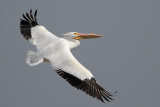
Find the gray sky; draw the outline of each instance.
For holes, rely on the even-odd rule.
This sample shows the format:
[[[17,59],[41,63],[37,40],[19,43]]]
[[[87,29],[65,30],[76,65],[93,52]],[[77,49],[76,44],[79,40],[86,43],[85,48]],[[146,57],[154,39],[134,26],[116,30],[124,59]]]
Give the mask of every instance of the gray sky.
[[[158,107],[160,99],[160,30],[160,5],[160,0],[46,0],[42,1],[38,0],[1,0],[0,7],[1,20],[0,21],[0,51],[0,107],[77,107],[152,107]],[[34,10],[38,9],[38,22],[43,25],[54,34],[58,35],[72,31],[75,31],[83,33],[95,33],[104,35],[103,38],[88,40],[82,40],[80,46],[73,51],[74,56],[87,68],[92,72],[98,82],[107,90],[111,92],[118,91],[117,96],[114,97],[115,100],[110,103],[103,103],[70,86],[67,82],[55,73],[49,63],[43,63],[34,67],[30,67],[25,64],[26,51],[31,50],[35,50],[35,47],[29,44],[21,35],[19,29],[19,19],[22,18],[22,13],[28,12],[31,8]]]

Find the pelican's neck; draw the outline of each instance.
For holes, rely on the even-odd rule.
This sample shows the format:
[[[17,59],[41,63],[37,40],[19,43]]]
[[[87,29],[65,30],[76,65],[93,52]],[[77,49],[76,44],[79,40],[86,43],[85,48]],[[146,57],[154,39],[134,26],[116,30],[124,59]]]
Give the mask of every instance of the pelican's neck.
[[[80,45],[80,41],[78,40],[73,39],[69,38],[64,38],[68,43],[70,47],[71,50],[79,46]]]

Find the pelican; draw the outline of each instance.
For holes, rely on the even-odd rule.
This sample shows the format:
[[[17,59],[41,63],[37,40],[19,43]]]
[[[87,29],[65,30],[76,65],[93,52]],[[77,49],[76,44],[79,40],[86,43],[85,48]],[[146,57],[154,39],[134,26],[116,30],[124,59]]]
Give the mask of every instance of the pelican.
[[[102,37],[102,35],[97,35],[93,33],[89,34],[74,32],[65,33],[63,38],[58,37],[53,34],[49,31],[43,26],[38,24],[37,19],[37,9],[33,14],[32,12],[32,8],[29,13],[23,14],[23,19],[20,19],[20,29],[21,33],[26,40],[27,40],[32,44],[36,46],[37,50],[36,52],[32,51],[28,51],[26,59],[26,63],[30,66],[34,66],[39,64],[43,62],[50,62],[54,70],[71,85],[76,88],[97,99],[103,102],[107,101],[109,102],[114,99],[112,98],[113,94],[107,91],[99,85],[99,84],[95,79],[91,72],[78,62],[71,52],[73,49],[80,45],[80,40],[83,39],[89,39]]]

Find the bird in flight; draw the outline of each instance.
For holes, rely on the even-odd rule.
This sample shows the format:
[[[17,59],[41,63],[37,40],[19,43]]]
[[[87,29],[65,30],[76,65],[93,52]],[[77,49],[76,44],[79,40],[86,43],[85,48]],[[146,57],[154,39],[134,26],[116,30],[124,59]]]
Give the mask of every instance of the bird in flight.
[[[76,88],[97,99],[103,102],[107,101],[109,102],[114,99],[112,99],[113,94],[107,91],[99,85],[99,84],[95,79],[91,72],[78,62],[71,52],[71,50],[75,48],[80,45],[80,40],[83,39],[89,39],[102,37],[102,35],[97,35],[93,33],[89,34],[74,32],[65,33],[63,38],[58,37],[53,34],[49,31],[43,26],[38,24],[37,19],[37,9],[33,14],[31,9],[29,13],[23,14],[23,19],[20,20],[20,29],[21,33],[25,39],[29,41],[32,44],[36,46],[37,50],[37,52],[32,51],[28,51],[26,59],[26,63],[30,66],[34,66],[39,64],[43,62],[50,62],[54,70],[71,85]]]

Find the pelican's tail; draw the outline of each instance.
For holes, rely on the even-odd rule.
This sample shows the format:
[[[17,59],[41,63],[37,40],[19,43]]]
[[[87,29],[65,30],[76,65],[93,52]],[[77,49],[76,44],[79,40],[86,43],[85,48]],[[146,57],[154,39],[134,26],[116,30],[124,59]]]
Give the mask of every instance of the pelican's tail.
[[[28,51],[26,59],[26,63],[30,66],[34,66],[40,64],[42,61],[43,63],[43,58],[38,55],[37,54],[36,52],[32,51]]]

